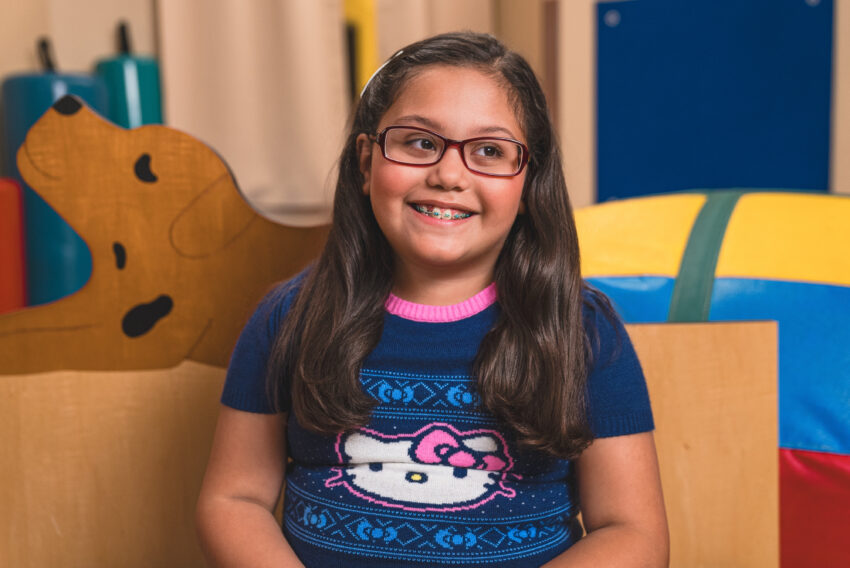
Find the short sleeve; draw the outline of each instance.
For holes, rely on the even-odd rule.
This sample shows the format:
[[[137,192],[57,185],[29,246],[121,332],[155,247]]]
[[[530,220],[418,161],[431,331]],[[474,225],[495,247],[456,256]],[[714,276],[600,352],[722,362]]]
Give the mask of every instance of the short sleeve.
[[[620,318],[613,312],[604,307],[607,303],[598,291],[590,291],[585,294],[584,320],[591,346],[592,358],[589,365],[588,388],[588,412],[591,428],[596,437],[612,437],[654,430],[654,423],[645,378],[636,353]]]
[[[240,335],[231,357],[221,398],[221,403],[232,408],[250,412],[271,414],[275,412],[274,405],[269,398],[266,386],[267,365],[271,351],[282,323],[300,286],[304,273],[293,279],[277,286],[263,298]],[[282,404],[284,412],[289,410],[289,389],[284,389]]]

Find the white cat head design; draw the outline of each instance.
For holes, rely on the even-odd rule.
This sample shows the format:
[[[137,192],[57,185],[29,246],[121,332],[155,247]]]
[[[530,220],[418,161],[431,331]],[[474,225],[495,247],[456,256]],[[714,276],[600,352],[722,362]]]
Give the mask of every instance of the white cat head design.
[[[498,431],[486,430],[460,431],[448,424],[433,423],[412,434],[388,435],[364,428],[351,433],[339,435],[336,446],[338,457],[347,467],[334,468],[335,476],[325,482],[327,487],[342,485],[358,497],[387,506],[413,511],[451,511],[475,508],[499,495],[512,498],[516,492],[504,485],[514,462],[507,451],[507,445]]]

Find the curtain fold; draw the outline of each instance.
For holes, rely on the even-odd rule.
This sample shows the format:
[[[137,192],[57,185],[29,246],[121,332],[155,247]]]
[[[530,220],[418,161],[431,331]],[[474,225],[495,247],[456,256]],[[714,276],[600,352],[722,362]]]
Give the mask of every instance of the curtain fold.
[[[159,2],[157,12],[166,124],[191,134],[214,148],[226,160],[248,202],[263,215],[286,225],[305,226],[329,222],[337,156],[342,146],[348,111],[341,0],[182,0],[178,2]]]

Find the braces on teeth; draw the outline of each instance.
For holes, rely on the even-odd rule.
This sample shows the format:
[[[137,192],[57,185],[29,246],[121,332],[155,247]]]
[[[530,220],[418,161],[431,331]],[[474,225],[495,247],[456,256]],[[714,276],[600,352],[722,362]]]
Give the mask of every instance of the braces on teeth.
[[[436,218],[439,218],[447,220],[452,219],[464,219],[470,217],[472,213],[462,213],[456,212],[452,213],[450,209],[444,211],[437,207],[431,207],[417,204],[414,206],[417,212]]]

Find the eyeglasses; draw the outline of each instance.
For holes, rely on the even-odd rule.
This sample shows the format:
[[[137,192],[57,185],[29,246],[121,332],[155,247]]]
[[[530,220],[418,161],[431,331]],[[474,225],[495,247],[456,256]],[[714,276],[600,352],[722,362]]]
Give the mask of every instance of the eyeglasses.
[[[512,177],[521,173],[529,158],[528,146],[514,139],[495,137],[479,137],[462,140],[452,140],[424,128],[408,126],[389,126],[370,138],[377,142],[387,160],[397,163],[412,166],[429,166],[439,162],[449,147],[457,146],[463,162],[470,171],[484,175],[498,177]]]

